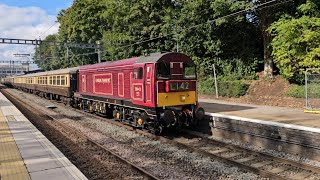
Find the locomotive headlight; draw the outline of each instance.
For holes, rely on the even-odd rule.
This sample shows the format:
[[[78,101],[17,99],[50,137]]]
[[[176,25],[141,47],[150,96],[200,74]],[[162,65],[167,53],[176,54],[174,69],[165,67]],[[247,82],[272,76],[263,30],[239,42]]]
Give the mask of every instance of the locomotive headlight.
[[[142,118],[139,118],[137,122],[137,124],[141,126],[143,123],[143,122]]]
[[[185,94],[184,96],[183,94],[181,97],[180,95],[180,100],[181,102],[185,102],[186,98]]]

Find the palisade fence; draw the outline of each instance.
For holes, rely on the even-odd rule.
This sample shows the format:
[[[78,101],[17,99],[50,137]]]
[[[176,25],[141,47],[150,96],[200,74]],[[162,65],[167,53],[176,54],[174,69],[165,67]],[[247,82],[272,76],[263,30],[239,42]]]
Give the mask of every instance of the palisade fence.
[[[305,72],[305,112],[316,113],[320,113],[320,68],[313,68],[311,69],[307,69]]]

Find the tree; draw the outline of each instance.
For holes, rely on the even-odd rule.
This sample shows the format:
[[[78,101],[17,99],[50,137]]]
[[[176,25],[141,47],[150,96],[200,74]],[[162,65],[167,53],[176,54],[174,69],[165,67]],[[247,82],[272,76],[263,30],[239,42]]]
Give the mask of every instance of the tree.
[[[247,9],[251,7],[251,3],[247,1],[221,0],[199,0],[191,1],[185,0],[180,2],[182,8],[177,21],[178,27],[175,31],[175,37],[179,42],[181,51],[191,56],[195,61],[198,66],[198,72],[200,72],[200,77],[205,77],[209,74],[212,74],[212,63],[218,64],[219,73],[230,74],[233,69],[237,67],[237,62],[241,61],[250,68],[256,59],[260,58],[262,59],[260,51],[261,47],[259,32],[257,28],[244,13],[226,18],[221,18],[232,13]],[[224,70],[225,67],[230,65],[230,68]]]
[[[60,55],[61,49],[60,51],[61,48],[57,46],[53,46],[50,42],[56,42],[57,40],[57,35],[48,35],[43,41],[40,46],[37,47],[35,53],[35,62],[38,66],[40,68],[44,70],[52,70],[61,68],[62,63],[63,65],[63,60]]]
[[[275,58],[275,62],[280,71],[283,76],[292,82],[301,83],[303,82],[303,72],[308,68],[319,68],[320,66],[320,6],[319,2],[315,1],[307,0],[305,4],[300,5],[297,9],[298,13],[294,16],[286,15],[284,16],[276,22],[269,28],[269,32],[271,32],[274,37],[272,41],[273,57]]]
[[[257,10],[253,11],[252,14],[253,22],[259,27],[261,35],[261,41],[263,45],[264,72],[265,76],[272,77],[273,77],[274,67],[273,63],[272,50],[270,46],[272,40],[272,36],[268,30],[272,23],[276,21],[284,14],[294,14],[296,11],[296,7],[303,3],[304,0],[297,0],[288,2],[288,1],[284,2],[278,1],[280,2],[271,2],[274,0],[256,0],[258,1],[254,1],[255,5],[264,5],[259,7]]]
[[[108,0],[104,4],[106,10],[102,16],[110,25],[110,29],[103,33],[103,40],[104,48],[106,49],[105,58],[113,60],[119,59],[162,51],[171,51],[173,47],[174,42],[172,42],[171,37],[164,36],[171,33],[172,26],[168,21],[174,17],[174,1],[168,0],[116,0],[118,1]]]
[[[103,32],[109,28],[108,23],[101,16],[105,9],[103,5],[103,1],[97,0],[75,0],[72,5],[72,6],[67,9],[60,12],[58,16],[58,21],[60,24],[58,35],[58,41],[61,42],[86,43],[96,43],[96,41],[101,40]],[[88,64],[97,63],[97,55],[94,49],[90,49],[68,48],[68,59],[63,67],[68,67],[77,66],[83,64]],[[67,54],[67,50],[65,47],[63,50],[63,54]],[[78,55],[80,54],[89,54],[87,55]]]

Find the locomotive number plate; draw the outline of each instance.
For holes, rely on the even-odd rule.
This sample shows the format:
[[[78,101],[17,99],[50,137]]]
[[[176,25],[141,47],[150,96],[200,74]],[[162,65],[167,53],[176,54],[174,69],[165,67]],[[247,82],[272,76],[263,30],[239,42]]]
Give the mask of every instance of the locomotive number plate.
[[[186,91],[190,89],[190,85],[189,82],[170,82],[170,91]]]

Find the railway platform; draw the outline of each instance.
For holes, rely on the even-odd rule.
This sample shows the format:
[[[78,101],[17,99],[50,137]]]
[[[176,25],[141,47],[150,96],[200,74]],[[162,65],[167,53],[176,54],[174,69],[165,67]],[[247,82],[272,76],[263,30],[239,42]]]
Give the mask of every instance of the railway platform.
[[[266,106],[247,104],[235,103],[223,101],[207,99],[199,99],[200,103],[206,111],[208,115],[215,117],[229,117],[234,118],[245,121],[253,121],[258,123],[274,125],[279,126],[284,126],[288,127],[305,129],[320,128],[320,114],[305,113],[303,109],[293,108],[280,107]]]
[[[288,153],[316,160],[320,160],[320,114],[315,114],[305,113],[303,109],[280,107],[265,106],[246,104],[228,102],[211,99],[199,99],[200,105],[205,109],[207,117],[206,126],[211,122],[210,132],[214,138],[231,140],[255,146],[261,149],[269,149]]]
[[[33,125],[1,92],[0,94],[0,179],[3,180],[30,180],[28,179],[37,180],[49,179],[70,180],[82,180],[87,179],[52,143],[39,131]]]

